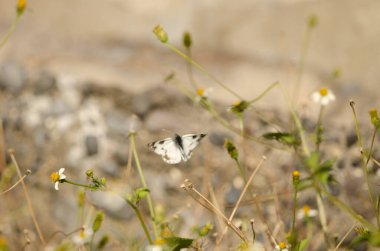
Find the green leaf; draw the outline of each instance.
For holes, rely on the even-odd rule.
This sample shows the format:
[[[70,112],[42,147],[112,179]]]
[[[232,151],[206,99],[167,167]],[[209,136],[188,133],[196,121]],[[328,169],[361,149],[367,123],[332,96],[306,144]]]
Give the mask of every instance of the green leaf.
[[[300,143],[295,134],[289,133],[276,132],[274,133],[267,133],[263,135],[264,138],[270,140],[275,140],[284,144],[291,145],[300,145]]]
[[[375,246],[378,247],[380,246],[380,232],[378,231],[376,232],[371,232],[369,240],[370,243]]]
[[[150,193],[150,190],[148,188],[142,187],[144,188],[139,188],[135,190],[135,194],[136,194],[137,201],[141,201],[139,200],[146,198],[149,193]]]
[[[297,187],[298,191],[306,190],[307,189],[313,186],[313,180],[309,177],[310,178],[301,179]]]
[[[317,152],[312,152],[309,157],[305,160],[305,164],[310,170],[315,171],[318,169],[319,165],[319,153]]]
[[[194,239],[185,238],[179,237],[166,237],[168,238],[164,238],[164,239],[169,247],[170,249],[168,250],[173,251],[179,251],[183,248],[189,248],[194,240]]]
[[[300,251],[307,250],[308,242],[309,244],[310,239],[303,239],[305,240],[301,240],[298,245],[298,249],[296,250]]]

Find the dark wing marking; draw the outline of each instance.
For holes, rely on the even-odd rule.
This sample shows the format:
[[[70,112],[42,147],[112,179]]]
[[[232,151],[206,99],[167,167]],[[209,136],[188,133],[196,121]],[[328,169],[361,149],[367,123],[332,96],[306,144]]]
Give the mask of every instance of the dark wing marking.
[[[186,161],[190,158],[194,149],[206,135],[207,134],[186,134],[188,135],[184,135],[180,138],[182,138],[182,143],[184,155],[183,153],[182,157],[185,162]]]

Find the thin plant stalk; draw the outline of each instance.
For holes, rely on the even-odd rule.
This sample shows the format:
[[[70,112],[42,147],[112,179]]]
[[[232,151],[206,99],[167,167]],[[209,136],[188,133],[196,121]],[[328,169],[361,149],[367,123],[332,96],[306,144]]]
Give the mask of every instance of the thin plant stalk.
[[[230,93],[240,100],[243,100],[243,98],[237,93],[225,85],[220,81],[208,72],[204,67],[197,63],[191,58],[177,48],[172,44],[170,43],[166,43],[168,47],[194,66],[207,76],[214,81],[224,89],[228,92]]]
[[[96,188],[92,186],[79,183],[65,179],[64,178],[64,182],[67,183],[77,186],[87,188],[91,190],[96,190]]]
[[[366,162],[368,166],[368,163],[372,157],[374,143],[376,136],[377,132],[377,128],[375,126],[374,129],[372,136],[370,148],[368,158],[367,157],[367,162]]]
[[[138,207],[137,207],[132,203],[127,200],[128,204],[132,207],[136,214],[143,228],[145,234],[147,238],[150,245],[154,244],[153,243],[152,239],[151,238],[148,230],[143,217]]]
[[[296,77],[295,86],[293,94],[293,104],[295,104],[298,99],[302,81],[306,59],[310,44],[313,27],[309,25],[308,25],[302,44],[300,56],[300,62],[297,75]]]
[[[357,213],[350,207],[336,197],[332,195],[322,186],[320,188],[320,192],[330,200],[330,201],[352,217],[356,220],[361,224],[367,228],[372,231],[376,231],[377,229],[376,227],[369,222],[362,216]]]
[[[348,236],[354,228],[355,228],[356,224],[353,224],[351,227],[342,238],[338,244],[336,246],[333,251],[337,251],[343,242]]]
[[[286,91],[282,89],[283,93],[284,96],[286,100],[290,111],[297,129],[301,139],[301,144],[303,149],[304,155],[309,156],[310,154],[309,148],[306,140],[304,130],[301,122],[298,116],[295,111],[292,103]]]
[[[240,205],[240,204],[254,177],[255,176],[265,160],[266,160],[266,157],[264,155],[261,160],[255,169],[252,173],[245,185],[238,199],[228,220],[231,221],[235,215],[236,212]],[[228,228],[227,226],[226,226],[221,236],[217,242],[216,241],[217,245],[221,242],[227,232]]]
[[[147,184],[145,180],[144,176],[139,159],[136,148],[135,141],[135,132],[133,131],[131,131],[129,135],[130,139],[130,148],[131,146],[133,150],[133,154],[135,162],[140,178],[141,182],[143,186],[148,188]],[[152,222],[153,229],[154,235],[157,240],[158,237],[158,231],[156,223],[156,218],[154,209],[151,197],[149,193],[148,192],[147,199],[148,205]]]
[[[21,16],[21,15],[18,14],[12,23],[6,34],[4,35],[0,41],[0,49],[2,48],[11,36],[12,35],[20,20]]]
[[[319,152],[320,146],[320,145],[322,141],[321,136],[322,138],[322,119],[323,115],[324,107],[325,106],[321,105],[318,117],[318,119],[316,127],[316,152]]]
[[[293,198],[293,202],[292,219],[291,232],[290,237],[291,235],[292,239],[294,239],[295,233],[295,220],[296,216],[297,202],[298,188],[299,187],[295,186]]]
[[[233,230],[239,237],[242,240],[246,243],[248,243],[246,236],[242,233],[240,229],[235,226],[232,222],[228,220],[224,214],[216,207],[205,197],[196,189],[195,189],[193,184],[188,180],[185,180],[184,184],[180,185],[185,191],[189,192],[190,196],[195,200],[201,205],[205,207],[207,209],[221,217],[225,224]],[[191,193],[190,192],[196,193],[195,194],[195,195]],[[200,201],[198,197],[202,199]]]
[[[13,185],[9,188],[4,191],[0,192],[0,196],[5,194],[10,191],[23,181],[25,178],[31,174],[31,171],[28,169],[26,173]]]
[[[21,181],[21,182],[25,197],[26,197],[27,205],[32,218],[34,224],[38,234],[40,240],[45,247],[46,243],[46,242],[43,235],[37,220],[28,191],[28,190],[23,179],[22,178],[21,172],[15,157],[13,153],[13,150],[9,150],[9,153],[12,160],[16,168],[17,173]]]
[[[368,173],[367,161],[365,155],[363,151],[363,147],[361,138],[359,130],[358,122],[355,107],[355,102],[351,100],[350,101],[350,105],[352,109],[354,118],[355,128],[358,141],[358,144],[362,159],[363,165],[363,171],[365,179],[365,181],[367,184],[369,194],[371,202],[374,208],[374,211],[377,212],[376,204],[373,193],[370,183]],[[378,214],[376,214],[377,219],[377,223],[378,229],[380,226],[380,219]]]

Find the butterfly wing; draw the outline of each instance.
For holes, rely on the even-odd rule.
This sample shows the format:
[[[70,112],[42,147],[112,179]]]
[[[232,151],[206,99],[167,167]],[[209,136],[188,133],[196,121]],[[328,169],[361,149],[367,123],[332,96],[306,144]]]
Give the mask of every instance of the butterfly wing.
[[[182,138],[182,144],[183,152],[182,157],[184,161],[187,161],[191,156],[194,149],[199,143],[206,135],[207,134],[186,134],[188,135],[184,135],[180,138]]]
[[[171,164],[176,164],[180,162],[181,162],[181,152],[175,142],[172,138],[168,138],[162,140],[156,141],[148,144],[148,147],[157,154],[162,156],[162,158],[166,163]]]

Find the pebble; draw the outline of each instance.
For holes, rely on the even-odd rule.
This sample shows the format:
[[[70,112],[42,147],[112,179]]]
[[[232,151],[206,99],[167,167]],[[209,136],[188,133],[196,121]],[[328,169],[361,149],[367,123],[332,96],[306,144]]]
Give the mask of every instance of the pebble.
[[[86,136],[85,137],[85,143],[87,156],[92,156],[98,154],[99,147],[98,146],[98,140],[96,136],[92,135],[88,135]]]
[[[34,85],[34,88],[33,93],[36,95],[40,95],[44,94],[51,93],[57,90],[57,80],[55,76],[51,73],[47,71],[42,71],[40,74],[39,78]]]
[[[228,133],[221,131],[215,131],[217,132],[213,132],[209,133],[208,137],[211,143],[216,146],[220,147],[224,147],[224,143],[226,138],[232,138],[232,135]]]
[[[128,219],[135,215],[132,209],[131,208],[123,198],[123,196],[121,196],[112,192],[102,191],[104,192],[99,192],[87,193],[88,195],[89,200],[97,207],[102,209],[106,211],[106,213],[111,215],[116,218],[123,219]]]
[[[27,82],[27,75],[24,68],[17,64],[12,62],[7,62],[9,63],[6,63],[0,67],[0,89],[4,90],[9,91],[14,94],[19,94],[22,89],[26,86]]]

